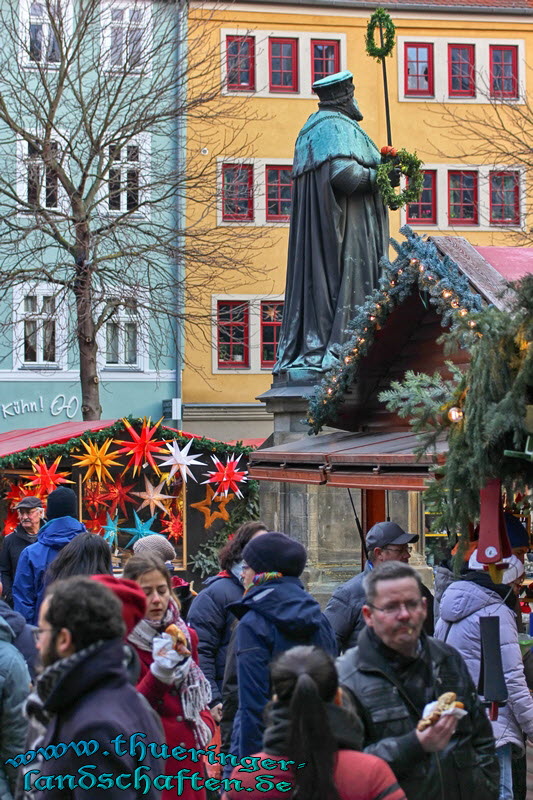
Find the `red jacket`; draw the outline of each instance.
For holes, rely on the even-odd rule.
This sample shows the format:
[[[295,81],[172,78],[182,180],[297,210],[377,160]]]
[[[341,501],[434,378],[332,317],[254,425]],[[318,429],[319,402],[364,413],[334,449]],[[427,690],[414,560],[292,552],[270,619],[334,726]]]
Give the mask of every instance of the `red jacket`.
[[[380,758],[352,750],[339,750],[334,776],[335,784],[341,800],[377,800],[381,798],[388,800],[406,800],[406,796],[400,787],[390,767]],[[271,789],[268,781],[273,784],[282,783],[291,783],[292,773],[278,766],[273,769],[261,767],[253,772],[243,772],[241,767],[235,767],[230,778],[242,780],[242,789],[238,792],[234,787],[223,796],[223,800],[243,800],[243,791],[246,791],[246,800],[286,800],[293,794],[283,790],[286,786]],[[280,762],[280,757],[261,752],[256,755],[261,759]],[[272,765],[267,762],[267,767]],[[251,787],[251,791],[246,790]]]
[[[153,660],[151,652],[136,648],[141,662],[141,676],[136,688],[145,697],[160,716],[169,748],[180,746],[186,748],[197,748],[192,724],[184,718],[182,704],[178,690],[160,681],[151,674],[149,667]],[[200,773],[202,787],[205,774],[204,757],[195,762],[190,756],[182,760],[171,758],[159,760],[161,768],[158,774],[175,775],[181,770],[189,770],[193,773]],[[180,797],[184,800],[206,800],[205,789],[194,789],[190,780],[186,780]],[[195,631],[189,627],[192,649],[192,658],[198,664],[198,638]],[[176,800],[177,794],[176,782],[172,781],[172,788],[162,790],[161,800]],[[214,732],[215,724],[209,710],[201,712],[202,718]]]

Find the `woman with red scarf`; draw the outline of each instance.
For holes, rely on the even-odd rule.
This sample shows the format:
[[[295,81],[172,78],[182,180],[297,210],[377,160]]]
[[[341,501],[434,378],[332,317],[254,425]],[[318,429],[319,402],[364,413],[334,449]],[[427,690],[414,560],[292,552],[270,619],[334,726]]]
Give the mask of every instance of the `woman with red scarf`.
[[[147,699],[160,716],[169,750],[175,747],[205,749],[211,740],[215,725],[208,708],[211,696],[210,686],[198,665],[197,654],[198,637],[193,629],[188,627],[180,616],[180,609],[171,592],[171,578],[162,561],[155,556],[133,556],[126,564],[123,577],[137,582],[145,594],[147,607],[146,617],[138,623],[127,639],[138,652],[141,663],[141,675],[137,688]],[[171,777],[183,770],[191,770],[185,775],[200,774],[199,786],[203,786],[205,767],[202,758],[195,760],[189,756],[180,760],[172,758],[161,759],[161,773]],[[187,650],[192,655],[179,655],[170,645],[170,637],[165,631],[170,624],[176,625],[185,636]],[[186,780],[181,796],[185,800],[206,800],[205,789],[195,788],[190,780]],[[164,784],[160,782],[163,800],[176,800],[176,781],[169,777]]]

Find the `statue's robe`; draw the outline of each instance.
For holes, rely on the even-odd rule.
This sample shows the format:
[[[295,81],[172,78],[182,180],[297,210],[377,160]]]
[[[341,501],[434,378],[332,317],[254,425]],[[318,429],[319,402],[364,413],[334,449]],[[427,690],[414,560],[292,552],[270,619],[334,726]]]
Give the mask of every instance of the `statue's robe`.
[[[381,274],[380,259],[387,253],[389,237],[387,211],[375,186],[375,169],[382,162],[379,151],[357,122],[340,112],[322,110],[311,115],[297,138],[293,166],[293,193],[284,312],[278,347],[278,360],[273,371],[275,375],[293,368],[327,370],[339,363],[339,355],[347,337],[347,328],[356,308],[377,285]]]

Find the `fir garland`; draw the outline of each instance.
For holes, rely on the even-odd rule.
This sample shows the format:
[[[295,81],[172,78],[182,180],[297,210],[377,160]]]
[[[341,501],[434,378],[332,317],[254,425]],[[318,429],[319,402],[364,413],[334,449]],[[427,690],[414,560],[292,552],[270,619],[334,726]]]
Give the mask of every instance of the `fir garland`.
[[[317,433],[336,416],[343,402],[345,391],[356,381],[360,359],[368,353],[377,332],[383,325],[390,313],[408,297],[415,287],[424,292],[441,317],[443,327],[461,326],[461,330],[471,336],[478,324],[472,313],[480,311],[482,306],[481,296],[470,290],[468,280],[460,271],[456,263],[448,256],[441,257],[435,244],[417,235],[408,225],[399,230],[407,239],[400,245],[392,239],[392,244],[398,255],[394,262],[390,263],[386,257],[381,260],[384,271],[379,286],[356,311],[349,328],[350,336],[341,353],[341,363],[324,377],[310,401],[307,419],[310,434]]]
[[[365,39],[366,51],[368,55],[379,60],[383,59],[392,53],[395,42],[395,27],[390,16],[384,8],[378,7],[371,17],[367,25],[367,29]],[[384,38],[383,45],[378,47],[375,42],[374,37],[375,29],[379,26],[384,32]]]
[[[412,154],[402,148],[392,159],[387,159],[378,166],[376,180],[383,202],[392,210],[396,210],[408,203],[418,200],[423,186],[424,176],[421,170],[422,162],[415,153]],[[407,184],[405,189],[396,194],[390,182],[390,174],[393,169],[399,169],[401,173],[407,177]]]

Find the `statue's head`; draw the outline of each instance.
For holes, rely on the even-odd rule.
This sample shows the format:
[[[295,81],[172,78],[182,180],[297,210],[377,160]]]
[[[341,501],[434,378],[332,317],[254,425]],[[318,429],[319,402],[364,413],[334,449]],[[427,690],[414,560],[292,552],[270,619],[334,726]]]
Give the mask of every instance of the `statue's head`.
[[[320,109],[338,110],[344,113],[353,119],[359,121],[363,119],[354,96],[353,74],[346,70],[326,77],[314,82],[312,87],[318,96]]]

